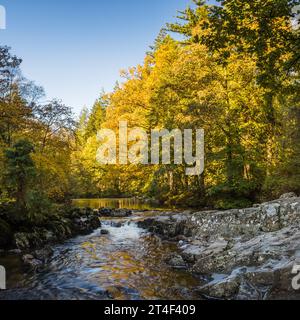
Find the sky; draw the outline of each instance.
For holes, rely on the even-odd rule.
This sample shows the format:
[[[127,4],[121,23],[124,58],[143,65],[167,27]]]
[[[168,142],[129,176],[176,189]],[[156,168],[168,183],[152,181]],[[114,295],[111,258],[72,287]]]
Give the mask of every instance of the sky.
[[[0,30],[0,45],[7,45],[12,48],[12,52],[23,59],[22,70],[25,77],[44,87],[48,100],[55,98],[62,100],[65,104],[73,108],[77,115],[84,106],[91,107],[100,94],[101,90],[111,91],[119,77],[120,70],[142,63],[146,52],[153,43],[161,28],[168,22],[174,21],[178,10],[182,10],[193,2],[189,0],[83,0],[0,0],[0,4],[6,8],[6,30]]]

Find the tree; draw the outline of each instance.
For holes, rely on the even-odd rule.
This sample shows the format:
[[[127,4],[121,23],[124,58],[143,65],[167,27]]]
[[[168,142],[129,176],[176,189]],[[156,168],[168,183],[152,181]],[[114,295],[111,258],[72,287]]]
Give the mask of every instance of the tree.
[[[19,67],[21,63],[21,59],[11,55],[9,47],[0,47],[0,143],[2,143],[6,146],[11,146],[15,135],[26,127],[32,114],[32,110],[28,105],[21,92],[20,87],[24,80],[21,75]]]
[[[8,183],[11,187],[13,191],[13,194],[16,200],[17,207],[22,210],[26,210],[26,199],[28,192],[28,188],[33,179],[36,174],[36,169],[33,161],[31,155],[34,150],[33,145],[29,141],[25,140],[21,140],[16,142],[11,149],[6,149],[5,153],[7,169],[6,175]]]
[[[48,104],[37,107],[35,113],[35,117],[37,118],[40,129],[43,132],[41,141],[40,150],[43,153],[47,147],[48,143],[54,137],[58,135],[66,132],[70,132],[74,131],[75,126],[75,122],[73,118],[73,114],[71,108],[66,106],[57,100],[53,100]]]
[[[103,93],[100,98],[96,101],[89,115],[85,130],[86,138],[88,138],[97,135],[97,133],[101,128],[102,125],[105,120],[106,111],[107,103],[106,98],[104,93]]]
[[[10,92],[11,86],[15,79],[19,73],[19,67],[22,61],[22,60],[18,58],[10,53],[10,48],[5,46],[0,46],[0,99],[4,99],[8,94]]]

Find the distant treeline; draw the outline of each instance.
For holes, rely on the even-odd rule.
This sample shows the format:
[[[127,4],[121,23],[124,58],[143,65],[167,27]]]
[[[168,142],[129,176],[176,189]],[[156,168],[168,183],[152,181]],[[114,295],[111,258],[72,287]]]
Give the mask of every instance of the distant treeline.
[[[77,180],[76,193],[83,194],[116,193],[148,196],[173,204],[204,206],[216,206],[222,208],[246,206],[254,202],[275,197],[286,191],[300,192],[300,96],[299,85],[300,45],[296,6],[298,1],[251,0],[247,1],[227,0],[216,6],[205,5],[203,1],[195,1],[195,5],[180,13],[178,23],[170,24],[162,31],[146,56],[143,64],[123,72],[124,81],[110,94],[103,94],[92,110],[83,110],[77,132],[79,147],[74,156]],[[127,120],[130,127],[141,127],[149,131],[154,128],[179,129],[205,129],[206,157],[205,173],[199,177],[186,177],[185,166],[147,166],[137,165],[106,167],[95,164],[96,153],[99,143],[95,137],[99,128],[109,128],[117,132],[120,120]],[[183,41],[177,41],[172,37],[176,32]]]

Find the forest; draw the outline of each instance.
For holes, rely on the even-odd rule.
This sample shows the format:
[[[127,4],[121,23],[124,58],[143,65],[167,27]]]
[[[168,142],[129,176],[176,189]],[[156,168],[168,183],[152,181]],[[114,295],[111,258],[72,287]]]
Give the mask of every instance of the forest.
[[[34,222],[45,219],[56,211],[58,206],[76,198],[114,197],[142,197],[156,200],[169,206],[228,209],[245,207],[258,202],[273,199],[286,192],[300,193],[300,36],[298,25],[298,12],[295,8],[300,2],[295,0],[225,0],[216,5],[208,5],[203,1],[194,1],[194,5],[180,12],[176,23],[171,23],[163,27],[156,40],[145,55],[143,64],[120,71],[123,81],[116,83],[113,92],[102,92],[92,108],[83,109],[78,120],[73,114],[71,107],[67,107],[61,101],[55,100],[43,104],[44,90],[22,76],[22,60],[11,53],[11,49],[4,45],[0,46],[0,226],[2,214],[9,212],[11,219]],[[140,127],[149,132],[153,129],[205,129],[205,172],[200,176],[185,176],[186,165],[119,165],[107,166],[97,163],[96,155],[99,144],[97,133],[102,127],[118,131],[120,121],[127,121],[130,128]]]

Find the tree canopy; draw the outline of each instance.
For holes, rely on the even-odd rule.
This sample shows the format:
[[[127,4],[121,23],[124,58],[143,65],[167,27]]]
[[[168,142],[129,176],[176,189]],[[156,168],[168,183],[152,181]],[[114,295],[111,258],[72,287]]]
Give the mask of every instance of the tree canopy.
[[[297,8],[299,0],[253,0],[249,1],[225,0],[216,5],[209,5],[202,1],[194,1],[194,5],[179,13],[177,22],[169,24],[163,28],[141,64],[120,72],[123,79],[110,93],[100,93],[99,98],[91,108],[85,108],[76,122],[70,108],[56,100],[41,104],[43,89],[23,77],[20,70],[21,60],[11,54],[9,48],[0,46],[0,202],[15,201],[21,208],[33,208],[32,198],[55,202],[64,201],[72,197],[139,196],[153,198],[170,205],[228,208],[245,206],[258,201],[272,198],[284,192],[300,192],[300,155],[299,34]],[[118,132],[120,121],[127,121],[130,128],[141,127],[150,135],[151,129],[205,129],[205,172],[200,176],[189,176],[185,174],[186,164],[154,165],[135,164],[106,166],[96,162],[97,151],[101,144],[97,138],[97,132],[104,128]]]

